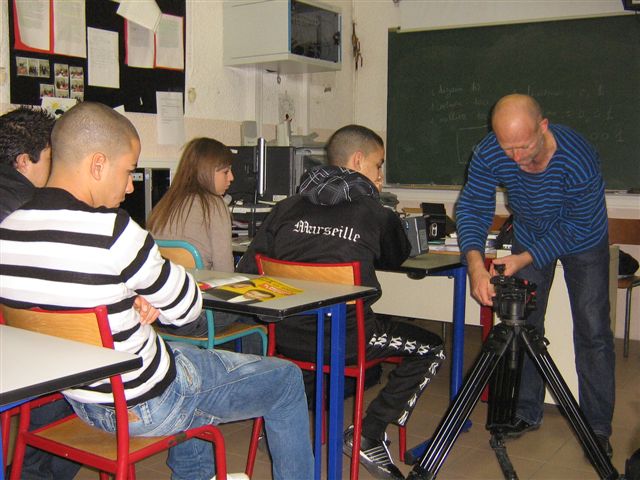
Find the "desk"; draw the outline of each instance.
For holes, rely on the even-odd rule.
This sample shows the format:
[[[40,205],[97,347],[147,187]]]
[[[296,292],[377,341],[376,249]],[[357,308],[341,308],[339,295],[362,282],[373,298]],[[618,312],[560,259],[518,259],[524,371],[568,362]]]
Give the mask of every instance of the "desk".
[[[34,397],[93,382],[100,379],[132,370],[141,366],[143,360],[135,355],[33,332],[0,324],[0,412],[8,409]],[[0,466],[5,465],[2,461],[2,446],[0,442]],[[4,468],[0,468],[0,480],[4,477]]]
[[[327,450],[328,462],[327,479],[337,479],[342,477],[342,463],[344,378],[346,319],[346,302],[357,299],[370,297],[377,294],[377,288],[305,281],[282,277],[281,281],[303,290],[302,293],[251,304],[233,303],[220,299],[203,292],[203,304],[205,308],[243,314],[256,315],[265,322],[276,322],[290,316],[312,311],[317,311],[318,331],[324,331],[324,318],[330,313],[332,317],[331,340],[331,357],[330,362],[331,372],[341,372],[337,375],[330,374],[329,409],[329,426]],[[322,414],[322,375],[317,375],[316,384],[316,408],[314,436],[315,478],[320,480],[322,459],[321,450]],[[200,270],[190,270],[196,279],[201,281],[229,277],[237,274]],[[317,335],[317,371],[322,372],[324,345],[324,335]],[[254,278],[258,275],[242,274],[249,278]]]
[[[382,289],[382,296],[373,306],[374,312],[401,315],[406,312],[398,312],[398,306],[404,303],[402,297],[398,297],[398,281],[394,287],[391,280],[403,277],[402,283],[404,287],[408,282],[412,282],[416,279],[420,279],[426,276],[436,276],[453,278],[454,285],[453,292],[453,304],[449,314],[453,324],[452,343],[450,392],[451,398],[455,396],[461,386],[463,379],[464,330],[466,311],[467,291],[466,267],[462,264],[460,254],[438,253],[425,253],[406,260],[399,269],[388,272],[382,271],[377,273]],[[423,291],[413,293],[413,300],[420,298],[431,300],[442,297],[435,295],[431,297]],[[424,311],[421,315],[408,315],[424,318]],[[406,296],[407,289],[403,289]],[[403,280],[409,276],[408,280]]]
[[[474,308],[479,312],[473,316],[476,320],[480,317],[478,304],[467,294],[466,266],[462,264],[459,254],[448,252],[426,253],[406,260],[399,269],[391,271],[377,271],[376,274],[381,284],[382,296],[371,306],[376,313],[448,321],[453,321],[453,348],[451,362],[450,394],[453,398],[462,384],[463,376],[464,328],[467,307]],[[453,303],[442,318],[426,316],[427,311],[421,304],[421,300],[442,299],[441,295],[428,296],[417,280],[427,276],[449,277],[454,279]],[[245,252],[250,241],[245,238],[233,239],[232,246],[234,252],[239,255]]]
[[[7,326],[0,324],[0,406],[38,396],[93,382],[100,379],[135,369],[141,366],[142,360],[136,355],[95,346]]]

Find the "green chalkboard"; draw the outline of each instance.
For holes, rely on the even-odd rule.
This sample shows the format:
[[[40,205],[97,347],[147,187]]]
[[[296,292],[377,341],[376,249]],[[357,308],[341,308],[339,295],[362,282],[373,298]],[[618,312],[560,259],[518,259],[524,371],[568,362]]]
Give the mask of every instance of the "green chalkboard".
[[[488,118],[491,106],[503,95],[514,92],[527,93],[537,98],[550,122],[568,125],[583,134],[599,150],[607,189],[640,189],[640,17],[632,15],[413,32],[389,32],[387,146],[386,179],[388,184],[413,185],[463,185],[473,146],[488,133]]]

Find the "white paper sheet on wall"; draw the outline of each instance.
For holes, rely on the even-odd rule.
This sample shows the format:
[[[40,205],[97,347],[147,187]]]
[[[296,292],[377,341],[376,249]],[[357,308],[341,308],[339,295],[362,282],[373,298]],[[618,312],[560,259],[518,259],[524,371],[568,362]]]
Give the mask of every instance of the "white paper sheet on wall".
[[[44,109],[56,117],[61,116],[65,112],[77,104],[77,100],[73,98],[47,97],[43,97],[41,100],[41,105],[43,109]]]
[[[53,6],[54,22],[54,54],[86,58],[86,31],[85,0],[54,0]]]
[[[155,60],[156,67],[161,67],[180,70],[184,70],[183,22],[183,18],[178,16],[163,14],[158,28],[156,32],[156,62]]]
[[[157,133],[157,143],[161,145],[174,145],[181,146],[185,140],[183,105],[183,96],[182,92],[156,92],[157,113],[156,117]]]
[[[119,0],[120,4],[117,10],[117,14],[122,16],[128,20],[136,23],[150,30],[155,31],[158,27],[161,16],[161,11],[155,0]]]
[[[128,66],[140,68],[154,68],[154,32],[131,21],[125,21],[126,34],[126,62]]]
[[[15,0],[15,5],[18,27],[20,34],[20,39],[25,46],[36,49],[46,50],[50,50],[50,5],[48,1],[40,2],[36,2],[32,0]]]
[[[88,84],[92,86],[112,88],[119,88],[118,36],[117,32],[108,31],[89,27],[87,28],[88,42]]]

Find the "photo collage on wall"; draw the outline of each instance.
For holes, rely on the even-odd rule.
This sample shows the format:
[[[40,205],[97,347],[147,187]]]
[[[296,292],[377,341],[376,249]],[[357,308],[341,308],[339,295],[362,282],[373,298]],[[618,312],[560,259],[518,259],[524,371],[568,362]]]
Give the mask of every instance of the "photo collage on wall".
[[[49,60],[28,57],[16,56],[16,70],[18,76],[43,78],[40,84],[40,97],[50,97],[71,98],[80,101],[84,100],[85,81],[84,80],[84,68],[81,66],[70,66],[67,64],[55,63],[53,70],[53,82],[51,82],[51,66]]]

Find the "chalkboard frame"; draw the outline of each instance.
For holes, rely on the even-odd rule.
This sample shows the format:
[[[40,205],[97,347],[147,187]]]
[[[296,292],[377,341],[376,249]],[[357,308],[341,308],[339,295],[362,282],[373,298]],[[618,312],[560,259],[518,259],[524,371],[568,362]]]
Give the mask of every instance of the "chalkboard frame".
[[[640,109],[640,89],[637,84],[640,73],[640,19],[633,15],[622,14],[605,17],[595,17],[405,32],[389,30],[386,181],[389,186],[424,188],[462,188],[473,146],[489,131],[488,120],[491,106],[502,95],[516,91],[530,93],[539,100],[551,122],[569,125],[584,134],[600,152],[607,189],[636,191],[640,187]],[[509,69],[511,77],[476,73],[489,63],[487,55],[493,52],[506,56],[496,63],[505,70]],[[546,80],[545,72],[553,69],[533,69],[546,64],[560,70],[565,83]],[[457,115],[467,115],[471,120],[456,130],[457,139],[452,139],[453,131],[445,131],[448,123],[454,124]],[[549,52],[555,42],[566,43],[567,39],[581,46],[569,47],[569,53]],[[506,45],[498,44],[498,39],[515,37],[522,36],[523,45]],[[624,148],[612,140],[600,141],[597,136],[613,139],[617,135],[625,141]],[[465,79],[458,84],[446,83],[454,74]],[[460,106],[455,88],[466,89]],[[614,52],[606,54],[592,46],[594,42]],[[593,41],[583,38],[586,32],[596,39],[599,30],[604,37]],[[613,65],[594,72],[592,58],[599,65]],[[584,116],[590,117],[591,125],[585,124]],[[624,56],[635,53],[636,61]],[[454,52],[461,53],[455,59],[449,58]],[[483,92],[474,97],[473,88]],[[608,128],[595,127],[598,123]],[[501,81],[503,77],[513,82]],[[575,74],[581,79],[576,83]],[[479,104],[471,106],[471,100]],[[624,68],[625,74],[618,74]]]

